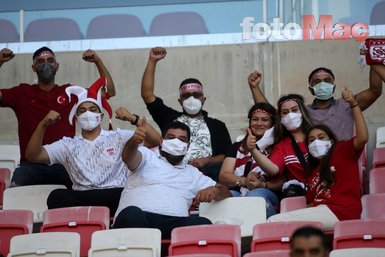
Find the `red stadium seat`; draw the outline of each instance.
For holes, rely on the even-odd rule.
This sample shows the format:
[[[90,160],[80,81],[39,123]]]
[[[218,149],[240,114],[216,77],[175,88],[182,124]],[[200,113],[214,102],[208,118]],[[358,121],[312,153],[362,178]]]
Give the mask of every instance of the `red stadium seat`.
[[[295,210],[305,208],[307,207],[306,202],[306,197],[304,196],[298,196],[294,197],[291,197],[283,198],[280,203],[280,212],[286,212]]]
[[[267,251],[251,252],[244,255],[243,257],[286,257],[290,256],[290,250],[286,249],[288,250],[275,250]]]
[[[385,193],[385,167],[380,167],[382,168],[373,168],[369,173],[369,190],[370,194]]]
[[[361,219],[365,220],[372,219],[384,219],[385,221],[385,193],[380,193],[378,194],[372,194],[364,195],[361,197],[362,207]]]
[[[372,160],[372,168],[374,168],[385,167],[385,147],[381,147],[383,148],[377,148],[373,149]]]

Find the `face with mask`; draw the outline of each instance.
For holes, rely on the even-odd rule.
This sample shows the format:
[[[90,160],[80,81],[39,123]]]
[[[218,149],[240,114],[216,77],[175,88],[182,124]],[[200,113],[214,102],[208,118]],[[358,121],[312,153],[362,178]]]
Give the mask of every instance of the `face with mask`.
[[[48,83],[53,82],[58,68],[58,64],[56,61],[55,57],[52,55],[44,54],[46,55],[42,55],[35,58],[33,66],[32,66],[38,77],[38,80],[43,83]]]
[[[188,149],[189,144],[188,143],[189,138],[188,140],[187,132],[181,129],[175,129],[169,128],[162,142],[160,147],[160,151],[161,155],[165,157],[170,164],[175,165],[181,163]]]
[[[334,83],[334,79],[332,75],[327,72],[323,72],[322,69],[320,72],[315,74],[311,80],[309,89],[311,93],[315,96],[316,99],[321,100],[326,100],[330,99],[333,95],[335,87]]]
[[[316,128],[312,130],[311,130],[308,136],[308,143],[309,153],[315,158],[321,158],[326,155],[330,148],[332,147],[333,141],[328,135],[326,132],[321,129]]]
[[[206,98],[203,96],[203,92],[202,91],[190,90],[192,91],[183,92],[180,96],[179,102],[180,102],[185,112],[190,115],[195,115],[199,113],[202,109],[203,104]]]
[[[77,122],[82,130],[91,131],[93,130],[100,125],[102,118],[103,114],[101,113],[100,112],[99,107],[95,104],[91,102],[86,102],[81,104],[78,108],[77,114],[76,116]]]
[[[293,100],[289,100],[282,103],[280,112],[281,122],[282,125],[285,126],[288,131],[294,131],[300,127],[302,123],[302,114],[297,102]]]

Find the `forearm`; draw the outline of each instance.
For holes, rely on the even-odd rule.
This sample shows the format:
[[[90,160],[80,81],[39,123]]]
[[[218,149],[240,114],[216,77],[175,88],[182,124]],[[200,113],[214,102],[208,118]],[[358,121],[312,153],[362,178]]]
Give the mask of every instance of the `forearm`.
[[[355,123],[356,131],[356,136],[354,140],[354,144],[357,151],[363,149],[368,139],[368,131],[364,117],[361,111],[359,106],[356,106],[352,108],[352,112]]]
[[[36,128],[29,141],[26,150],[25,154],[26,158],[30,161],[39,162],[49,162],[45,160],[41,160],[41,158],[39,158],[44,150],[42,146],[43,136],[44,138],[45,131],[47,127],[43,122],[40,122]]]
[[[246,182],[247,178],[238,176],[233,173],[229,172],[224,172],[221,170],[219,177],[219,182],[229,188],[231,188],[239,186],[237,183],[238,179],[239,180],[241,181],[241,185],[246,185]]]
[[[160,140],[161,136],[158,132],[158,131],[153,128],[149,123],[146,124],[147,134],[144,143],[145,146],[149,148],[152,148],[160,145]]]
[[[268,101],[265,96],[262,92],[259,87],[254,87],[256,88],[251,88],[251,92],[253,97],[254,103],[268,103]]]
[[[231,197],[232,195],[228,188],[225,186],[221,184],[216,184],[215,188],[216,190],[214,197],[214,200],[218,201],[224,199],[228,197]]]
[[[259,151],[255,148],[251,151],[251,152],[254,159],[263,171],[269,176],[275,176],[279,174],[279,169],[277,165],[276,165],[269,159]]]
[[[141,91],[141,95],[145,103],[151,103],[155,100],[154,89],[154,81],[156,65],[156,61],[149,59],[142,78]]]
[[[379,64],[373,64],[372,66],[371,64],[371,69],[375,71],[378,76],[379,76],[381,80],[385,82],[385,65]]]
[[[279,179],[274,179],[269,181],[265,181],[266,185],[266,188],[271,189],[269,190],[277,191],[281,190],[283,185],[285,181],[285,178],[281,176]]]
[[[124,162],[128,167],[131,170],[135,170],[139,164],[141,160],[141,154],[138,150],[139,145],[135,142],[133,138],[131,138],[131,139],[127,141],[124,147],[122,154],[122,158]]]
[[[102,76],[106,77],[107,81],[107,92],[109,97],[112,97],[116,95],[116,92],[113,80],[109,72],[100,58],[99,60],[95,62],[95,64],[98,70],[100,76],[102,77]]]
[[[223,154],[219,154],[219,155],[208,157],[208,161],[207,164],[212,165],[222,162],[223,162],[223,161],[225,157],[225,155]]]
[[[362,111],[366,110],[382,93],[382,80],[379,74],[376,70],[380,66],[384,66],[382,65],[372,65],[371,70],[370,68],[369,84],[369,88],[363,91],[356,95],[356,99]]]

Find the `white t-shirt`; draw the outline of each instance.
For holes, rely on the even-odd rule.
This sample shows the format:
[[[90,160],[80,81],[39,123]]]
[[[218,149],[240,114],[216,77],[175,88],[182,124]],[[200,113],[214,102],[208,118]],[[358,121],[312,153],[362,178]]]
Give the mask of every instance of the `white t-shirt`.
[[[216,185],[215,181],[204,175],[196,168],[188,164],[183,163],[175,166],[171,165],[165,158],[160,155],[158,149],[154,152],[144,147],[138,147],[142,155],[142,159],[137,169],[130,174],[125,187],[122,193],[118,209],[115,216],[126,207],[131,206],[136,206],[140,208],[144,211],[171,216],[184,217],[188,216],[188,210],[191,205],[193,199],[200,190]]]
[[[77,136],[73,138],[67,137],[48,145],[43,146],[48,154],[51,164],[60,163],[65,167],[73,183],[73,190],[79,190],[102,189],[109,188],[124,187],[129,171],[122,159],[122,151],[126,142],[132,137],[134,131],[122,130],[118,129],[113,131],[108,131],[102,130],[99,136],[92,141],[85,139],[81,136]]]

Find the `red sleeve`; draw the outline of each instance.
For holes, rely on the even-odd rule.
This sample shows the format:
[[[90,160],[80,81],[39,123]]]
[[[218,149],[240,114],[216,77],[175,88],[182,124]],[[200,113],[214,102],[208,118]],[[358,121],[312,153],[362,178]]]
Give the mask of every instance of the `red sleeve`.
[[[280,176],[281,175],[282,175],[284,171],[285,166],[284,159],[285,154],[284,149],[284,141],[281,141],[273,147],[273,149],[269,157],[269,158],[274,164],[278,166]]]
[[[17,102],[18,97],[20,94],[19,92],[20,86],[16,86],[8,89],[0,89],[2,96],[2,100],[0,103],[1,107],[7,107],[14,108]]]

